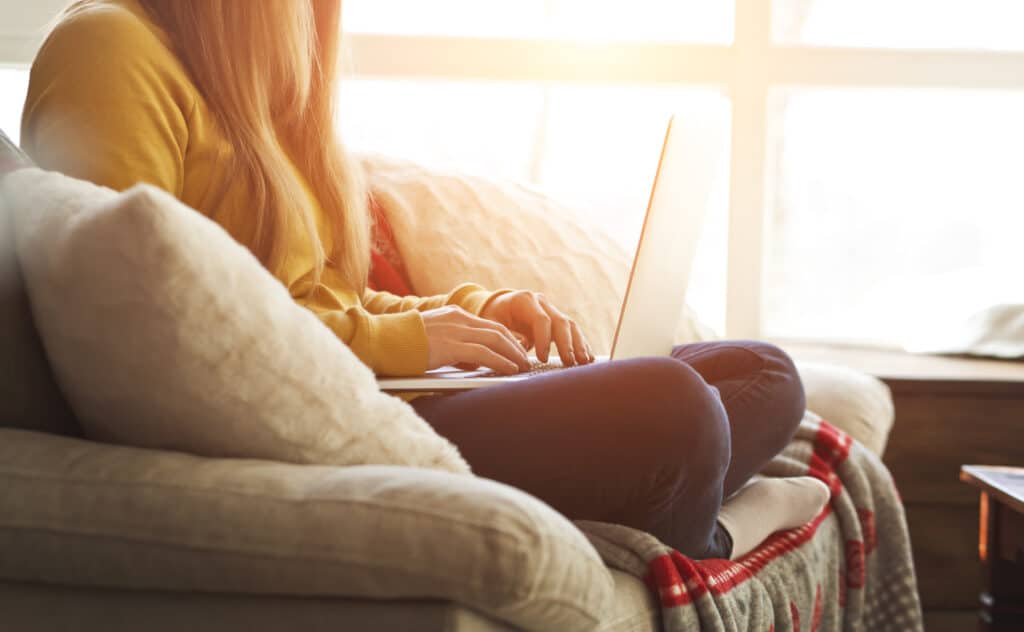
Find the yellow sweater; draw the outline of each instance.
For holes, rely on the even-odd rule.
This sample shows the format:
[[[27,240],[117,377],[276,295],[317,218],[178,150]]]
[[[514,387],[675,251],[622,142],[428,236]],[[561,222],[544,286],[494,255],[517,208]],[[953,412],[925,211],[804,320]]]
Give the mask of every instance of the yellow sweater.
[[[111,0],[103,8],[83,13],[61,23],[47,40],[33,64],[22,126],[22,145],[40,166],[121,191],[143,181],[161,188],[218,222],[236,239],[244,244],[255,229],[248,189],[234,184],[214,209],[221,185],[232,180],[228,170],[232,151],[205,102],[176,56],[172,53],[165,34],[151,21],[135,0]],[[494,295],[471,283],[460,286],[447,295],[425,298],[400,296],[367,290],[361,297],[327,270],[321,290],[309,299],[312,248],[297,232],[279,278],[299,303],[310,309],[376,373],[402,376],[419,374],[427,369],[428,343],[420,311],[456,304],[477,315]]]

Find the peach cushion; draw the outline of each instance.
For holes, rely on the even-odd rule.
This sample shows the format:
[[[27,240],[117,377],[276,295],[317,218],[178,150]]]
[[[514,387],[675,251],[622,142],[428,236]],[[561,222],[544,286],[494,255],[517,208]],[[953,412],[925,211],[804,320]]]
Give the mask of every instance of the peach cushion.
[[[372,191],[390,221],[398,249],[415,293],[422,295],[446,293],[459,284],[471,280],[491,289],[508,287],[542,292],[580,324],[597,354],[609,353],[634,253],[621,247],[603,228],[571,208],[538,191],[511,181],[432,169],[408,161],[375,155],[362,157]],[[715,334],[687,308],[681,316],[676,343],[713,339]]]

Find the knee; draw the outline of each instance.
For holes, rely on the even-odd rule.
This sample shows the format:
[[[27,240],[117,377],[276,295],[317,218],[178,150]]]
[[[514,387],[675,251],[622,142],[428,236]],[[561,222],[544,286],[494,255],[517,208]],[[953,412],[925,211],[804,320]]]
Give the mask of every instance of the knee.
[[[780,393],[783,402],[787,404],[795,427],[803,416],[806,408],[806,399],[803,385],[798,371],[791,357],[783,349],[768,343],[760,342],[757,346],[757,351],[765,360],[766,369],[772,371],[778,378],[781,384]]]
[[[791,357],[778,346],[763,341],[743,341],[743,347],[760,357],[762,364],[761,371],[770,388],[769,396],[771,404],[765,412],[774,417],[778,428],[786,433],[786,443],[791,438],[804,415],[806,407],[806,398],[803,385],[798,371]]]
[[[706,480],[707,484],[724,475],[729,462],[731,445],[728,417],[717,390],[711,386],[690,366],[671,358],[649,358],[641,361],[636,368],[637,399],[643,402],[636,418],[642,425],[644,449],[651,455],[651,463],[660,466],[668,479]]]

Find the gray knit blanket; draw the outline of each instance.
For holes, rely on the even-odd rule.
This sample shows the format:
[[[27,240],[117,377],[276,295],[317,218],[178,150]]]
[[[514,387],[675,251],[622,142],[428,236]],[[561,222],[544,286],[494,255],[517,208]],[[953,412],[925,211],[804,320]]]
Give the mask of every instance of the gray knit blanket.
[[[808,412],[793,441],[762,473],[767,476],[814,475],[832,488],[831,501],[817,518],[800,528],[775,534],[739,561],[690,559],[643,532],[617,525],[583,521],[577,522],[609,566],[643,579],[659,598],[664,632],[703,631],[884,631],[915,632],[923,629],[905,514],[891,476],[878,457],[827,422]]]

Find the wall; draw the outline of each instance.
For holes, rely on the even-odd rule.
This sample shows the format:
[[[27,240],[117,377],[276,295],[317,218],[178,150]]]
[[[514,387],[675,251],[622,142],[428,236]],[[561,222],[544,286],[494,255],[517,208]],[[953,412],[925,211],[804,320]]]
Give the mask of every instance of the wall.
[[[69,0],[0,0],[0,64],[26,64],[30,62],[39,43],[46,31],[48,22],[64,7],[69,4]]]

